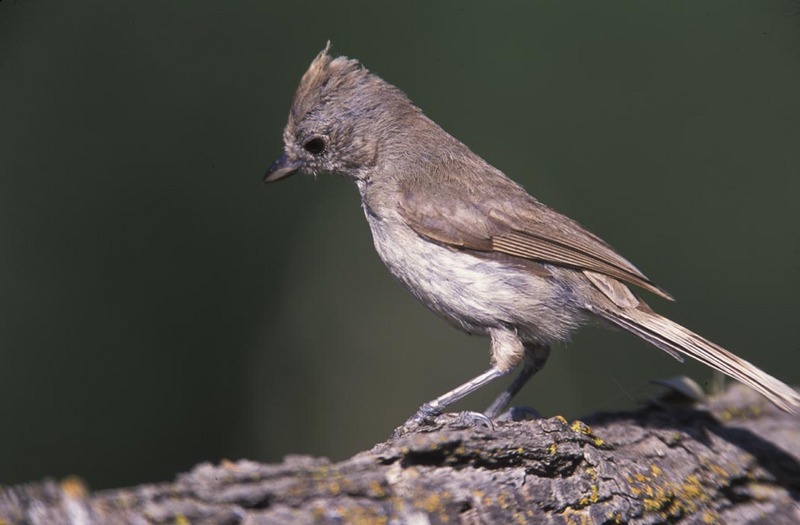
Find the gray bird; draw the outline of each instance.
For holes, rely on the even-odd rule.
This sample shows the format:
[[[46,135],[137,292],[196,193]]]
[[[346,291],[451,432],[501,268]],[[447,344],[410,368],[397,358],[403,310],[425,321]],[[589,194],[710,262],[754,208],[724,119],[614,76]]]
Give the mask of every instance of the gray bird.
[[[680,360],[683,353],[755,389],[783,410],[795,413],[800,406],[800,395],[790,387],[728,351],[655,312],[628,288],[631,284],[672,301],[671,297],[604,241],[575,222],[543,204],[424,115],[403,92],[362,67],[356,60],[328,55],[330,43],[311,63],[297,90],[283,135],[284,152],[268,170],[264,182],[279,181],[297,172],[338,174],[356,183],[377,252],[394,277],[404,284],[418,300],[456,327],[469,333],[489,336],[491,343],[491,367],[479,376],[425,404],[405,424],[415,426],[441,413],[445,407],[522,365],[520,374],[484,413],[489,419],[497,416],[521,388],[546,363],[552,343],[565,340],[576,327],[599,320],[630,332]]]

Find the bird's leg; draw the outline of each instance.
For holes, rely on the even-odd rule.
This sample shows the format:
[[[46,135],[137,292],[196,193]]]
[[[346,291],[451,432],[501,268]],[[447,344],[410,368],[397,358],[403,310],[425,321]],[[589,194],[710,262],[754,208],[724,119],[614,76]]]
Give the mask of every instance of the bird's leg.
[[[395,431],[395,435],[400,435],[398,431],[412,429],[441,414],[447,406],[463,398],[494,380],[511,372],[522,360],[526,352],[522,342],[514,331],[503,328],[497,328],[489,330],[493,366],[482,374],[454,389],[421,406],[414,416],[408,419],[402,427]],[[477,419],[488,419],[476,413]]]
[[[502,370],[494,366],[485,372],[454,389],[421,406],[415,415],[408,419],[403,427],[417,426],[442,414],[445,408],[449,405],[465,397],[493,380],[508,374],[511,370]]]
[[[496,418],[509,403],[511,400],[521,389],[537,372],[543,368],[549,356],[550,349],[549,346],[526,344],[522,370],[509,386],[494,400],[484,413],[488,418],[492,419]]]

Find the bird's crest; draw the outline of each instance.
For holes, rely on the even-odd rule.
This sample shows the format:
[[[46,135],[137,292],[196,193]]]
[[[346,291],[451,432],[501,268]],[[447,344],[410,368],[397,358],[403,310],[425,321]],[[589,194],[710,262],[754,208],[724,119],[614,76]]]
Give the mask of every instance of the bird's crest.
[[[334,58],[329,54],[331,44],[329,40],[324,49],[316,56],[303,76],[295,94],[291,115],[291,120],[295,123],[299,122],[318,105],[326,103],[335,94],[341,93],[359,85],[370,79],[371,75],[358,61],[342,56]]]

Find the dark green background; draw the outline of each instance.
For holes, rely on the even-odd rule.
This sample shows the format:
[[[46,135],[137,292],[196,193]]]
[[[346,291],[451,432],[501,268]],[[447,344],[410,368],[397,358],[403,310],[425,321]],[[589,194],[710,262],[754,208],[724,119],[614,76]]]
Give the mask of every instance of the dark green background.
[[[653,297],[650,304],[790,382],[800,383],[800,299],[800,5],[796,2],[522,2],[491,8],[468,2],[285,2],[46,2],[4,0],[0,10],[0,484],[79,473],[95,488],[166,479],[202,460],[248,458],[274,462],[289,452],[344,458],[384,438],[422,403],[488,367],[487,341],[460,334],[418,305],[389,275],[375,255],[354,187],[340,179],[298,177],[264,188],[259,179],[281,149],[281,133],[295,86],[313,56],[331,39],[334,52],[359,58],[372,70],[401,88],[437,122],[548,203],[596,231],[680,300],[672,305]],[[695,364],[680,365],[630,336],[590,328],[553,353],[548,367],[518,399],[550,415],[579,416],[593,410],[627,407],[651,394],[650,379],[686,373],[707,384],[710,372]],[[500,388],[499,383],[456,406],[480,410]]]

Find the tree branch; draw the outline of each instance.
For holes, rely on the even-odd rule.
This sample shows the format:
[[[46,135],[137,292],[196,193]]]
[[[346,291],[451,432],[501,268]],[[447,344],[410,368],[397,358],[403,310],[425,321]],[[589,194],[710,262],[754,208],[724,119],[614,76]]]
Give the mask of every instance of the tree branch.
[[[61,524],[171,523],[175,524],[426,523],[800,523],[800,419],[778,411],[746,388],[737,385],[700,408],[651,405],[635,412],[601,413],[571,424],[559,417],[530,421],[499,423],[493,428],[455,429],[456,415],[445,416],[433,427],[391,440],[339,463],[306,456],[289,456],[280,464],[265,465],[247,461],[202,464],[172,482],[90,493],[77,479],[0,489],[0,523]]]

